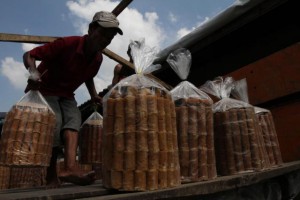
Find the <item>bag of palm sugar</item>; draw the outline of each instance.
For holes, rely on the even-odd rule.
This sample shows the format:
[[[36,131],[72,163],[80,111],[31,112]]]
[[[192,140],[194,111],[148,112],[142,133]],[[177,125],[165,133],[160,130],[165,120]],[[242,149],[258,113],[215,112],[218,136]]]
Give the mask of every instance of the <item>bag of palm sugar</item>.
[[[265,136],[264,136],[262,128],[258,119],[257,117],[255,125],[257,126],[257,133],[259,149],[260,154],[261,162],[262,169],[269,169],[272,163],[272,159],[271,161],[270,158],[268,151],[269,151],[269,141],[267,141]],[[232,98],[248,103],[249,103],[248,91],[247,86],[247,82],[245,77],[244,79],[243,79],[236,81],[233,82],[233,87],[231,93]],[[255,111],[255,106],[254,109]]]
[[[10,174],[9,189],[18,188],[34,188],[44,186],[46,185],[46,179],[47,167],[19,167],[13,166],[11,167],[10,168]]]
[[[136,74],[130,76],[122,80],[111,89],[103,98],[103,144],[102,148],[103,156],[103,183],[104,187],[125,191],[146,191],[172,187],[180,185],[180,171],[177,139],[175,106],[169,91],[156,81],[145,75],[155,70],[159,67],[152,64],[157,52],[155,48],[148,47],[143,40],[130,43],[131,52],[134,62]]]
[[[102,139],[103,119],[101,115],[96,111],[94,111],[82,125],[79,132],[80,136],[79,146],[80,158],[80,163],[85,164],[103,163],[102,162],[102,157],[101,153]]]
[[[268,156],[270,165],[271,167],[281,165],[283,164],[280,147],[274,122],[272,114],[270,110],[258,107],[254,107],[256,116],[258,120],[259,125],[261,129],[262,134],[265,147],[266,147],[267,153],[266,155]]]
[[[230,76],[224,79],[218,76],[215,80],[206,82],[201,88],[204,91],[221,99],[217,102],[213,104],[214,122],[215,144],[217,171],[219,175],[231,175],[249,171],[262,170],[259,145],[257,124],[253,106],[245,102],[230,98],[229,98],[233,85],[233,80]]]
[[[3,127],[2,137],[0,143],[0,164],[12,166],[49,166],[52,152],[53,138],[54,130],[56,121],[55,114],[39,91],[30,90],[14,105],[6,115]]]
[[[0,165],[0,190],[7,189],[9,188],[10,174],[10,167],[6,166],[4,166]]]
[[[181,179],[183,183],[210,180],[217,177],[215,158],[214,142],[213,123],[212,100],[208,95],[201,91],[192,84],[186,80],[188,76],[191,64],[191,55],[188,49],[181,48],[173,52],[168,56],[167,61],[180,78],[183,81],[177,85],[171,92],[176,107],[177,129],[178,136],[179,158],[180,163]]]

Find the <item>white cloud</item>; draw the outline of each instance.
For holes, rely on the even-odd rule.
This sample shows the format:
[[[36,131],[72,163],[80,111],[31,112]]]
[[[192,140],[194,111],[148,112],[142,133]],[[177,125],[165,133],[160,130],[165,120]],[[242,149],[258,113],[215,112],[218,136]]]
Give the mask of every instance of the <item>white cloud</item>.
[[[179,39],[193,31],[197,28],[198,28],[202,26],[210,20],[210,18],[209,17],[205,17],[204,20],[201,21],[197,23],[194,27],[190,28],[190,29],[185,27],[178,30],[177,33],[177,39]]]
[[[171,11],[169,14],[169,20],[173,23],[177,22],[177,18]]]
[[[25,52],[31,50],[36,47],[40,45],[28,43],[22,43],[22,50]]]
[[[177,31],[177,39],[179,39],[186,35],[195,29],[195,27],[194,27],[190,29],[189,29],[185,27],[180,29]]]
[[[249,2],[251,0],[237,0],[233,3],[236,5],[243,5]]]
[[[16,89],[24,89],[24,85],[28,84],[27,83],[27,80],[29,76],[29,74],[24,65],[23,62],[16,61],[14,58],[10,57],[6,57],[2,60],[1,61],[1,67],[0,69],[1,75],[5,76]],[[22,50],[25,52],[30,50],[39,45],[26,43],[22,43]],[[37,65],[41,62],[37,61]]]
[[[28,75],[29,75],[23,64],[23,63],[16,61],[11,57],[6,57],[5,59],[1,61],[1,74],[2,74],[7,77],[12,84],[16,89],[24,89],[24,86],[27,82]]]

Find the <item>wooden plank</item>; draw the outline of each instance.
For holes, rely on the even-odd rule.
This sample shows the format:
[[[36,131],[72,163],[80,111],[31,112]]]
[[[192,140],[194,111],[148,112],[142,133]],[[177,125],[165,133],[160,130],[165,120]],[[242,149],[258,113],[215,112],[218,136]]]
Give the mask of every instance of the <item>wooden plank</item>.
[[[44,187],[31,188],[23,189],[12,189],[4,190],[0,191],[0,198],[1,200],[8,199],[12,199],[10,200],[17,199],[25,199],[29,200],[34,199],[69,199],[86,198],[94,196],[99,196],[106,195],[110,193],[109,191],[103,188],[101,182],[98,182],[94,184],[93,185],[84,187],[80,186],[76,186],[71,184],[65,184],[60,188],[51,189],[47,189]]]
[[[3,190],[0,194],[0,199],[24,199],[22,200],[31,199],[68,199],[89,198],[95,200],[112,200],[116,199],[121,200],[149,200],[185,197],[193,195],[201,195],[214,194],[219,192],[223,192],[236,189],[236,188],[253,185],[257,183],[293,172],[300,172],[300,161],[296,161],[294,162],[286,163],[279,167],[270,169],[266,171],[247,173],[231,176],[227,176],[219,177],[214,180],[185,184],[172,188],[160,190],[144,192],[130,192],[126,193],[113,190],[107,190],[103,188],[101,182],[88,186],[84,186],[64,185],[63,187],[55,189],[47,190],[43,188],[31,189],[25,189]]]
[[[112,13],[113,13],[117,16],[133,1],[131,0],[123,0],[113,9]]]
[[[296,44],[277,52],[258,61],[248,65],[233,72],[226,75],[227,76],[232,76],[236,80],[240,79],[245,78],[247,79],[249,99],[251,104],[256,105],[285,96],[300,91],[300,44],[296,42]]]
[[[59,37],[49,36],[44,36],[28,35],[16,34],[0,33],[0,41],[7,42],[13,42],[28,43],[41,44],[51,42],[58,38]]]
[[[127,193],[123,194],[107,195],[98,197],[94,197],[93,200],[139,200],[141,199],[146,200],[165,199],[182,198],[192,196],[202,195],[215,194],[219,192],[223,192],[234,189],[255,184],[260,182],[266,180],[286,174],[291,172],[300,170],[300,161],[295,162],[287,163],[282,166],[267,171],[248,173],[237,175],[220,177],[214,180],[194,183],[185,184],[174,188],[167,189],[156,191],[145,192],[137,193]]]

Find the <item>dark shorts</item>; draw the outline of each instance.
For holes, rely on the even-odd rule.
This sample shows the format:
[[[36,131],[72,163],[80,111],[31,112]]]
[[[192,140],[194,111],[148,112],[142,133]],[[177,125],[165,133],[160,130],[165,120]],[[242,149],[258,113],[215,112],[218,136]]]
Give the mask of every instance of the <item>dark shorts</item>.
[[[65,129],[71,129],[77,131],[79,131],[81,124],[81,114],[77,106],[77,104],[76,100],[72,100],[55,96],[44,96],[49,105],[53,110],[55,112],[56,118],[56,122],[57,120],[54,136],[54,141],[53,145],[54,147],[63,145],[63,135],[61,135],[62,131]]]

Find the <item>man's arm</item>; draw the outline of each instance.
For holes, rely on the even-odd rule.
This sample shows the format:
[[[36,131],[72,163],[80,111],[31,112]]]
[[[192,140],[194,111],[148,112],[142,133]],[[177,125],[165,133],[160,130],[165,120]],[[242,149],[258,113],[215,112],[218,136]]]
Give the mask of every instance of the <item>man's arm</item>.
[[[30,75],[29,79],[28,80],[28,89],[37,90],[39,89],[41,81],[41,76],[39,72],[36,67],[36,59],[32,57],[31,57],[29,52],[25,52],[23,56],[23,62],[27,70],[29,71]]]
[[[94,103],[102,105],[102,98],[97,94],[93,78],[85,82],[87,88],[91,97],[92,102],[94,102]]]
[[[121,64],[117,64],[114,69],[114,75],[112,81],[112,86],[116,85],[119,81],[121,69],[122,69],[122,65]]]

